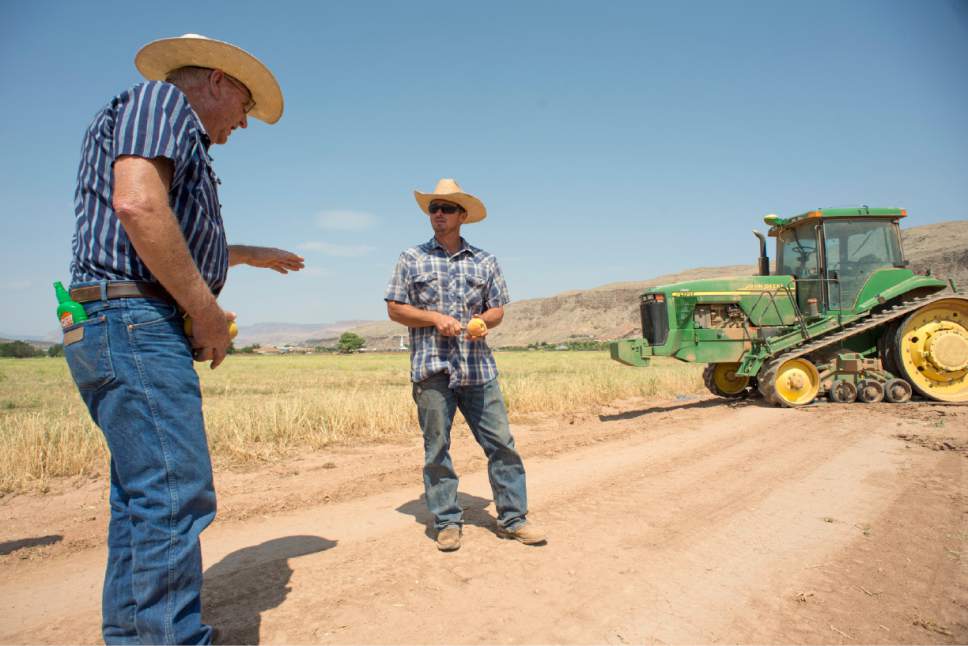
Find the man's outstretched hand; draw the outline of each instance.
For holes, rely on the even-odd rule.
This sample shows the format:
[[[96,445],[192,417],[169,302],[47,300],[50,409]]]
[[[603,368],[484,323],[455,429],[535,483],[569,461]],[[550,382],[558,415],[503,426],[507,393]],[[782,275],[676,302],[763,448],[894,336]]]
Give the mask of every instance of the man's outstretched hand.
[[[268,268],[283,274],[287,274],[291,271],[298,271],[304,268],[304,258],[294,253],[281,249],[276,248],[241,245],[232,245],[229,249],[229,265],[245,264],[260,268]]]

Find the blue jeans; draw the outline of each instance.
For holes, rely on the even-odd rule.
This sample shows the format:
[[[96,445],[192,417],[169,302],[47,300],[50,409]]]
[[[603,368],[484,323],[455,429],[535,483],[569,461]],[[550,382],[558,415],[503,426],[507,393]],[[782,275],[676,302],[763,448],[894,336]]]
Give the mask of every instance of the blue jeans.
[[[75,382],[92,417],[105,436],[110,452],[110,515],[107,564],[102,601],[102,631],[106,644],[210,644],[212,629],[201,622],[202,568],[199,535],[215,518],[216,506],[210,459],[203,421],[201,393],[189,343],[183,332],[181,316],[173,305],[158,300],[134,298],[97,301],[85,304],[88,320],[65,331],[65,355]]]
[[[481,385],[449,389],[447,373],[439,373],[413,385],[413,397],[417,405],[419,423],[423,433],[425,454],[423,476],[427,505],[435,520],[435,528],[439,530],[448,525],[462,525],[462,510],[457,501],[458,479],[449,453],[451,429],[456,410],[460,409],[478,443],[483,449],[488,460],[488,475],[498,515],[498,524],[504,529],[511,529],[525,522],[527,511],[526,477],[522,459],[516,449],[509,427],[506,409],[497,379]]]

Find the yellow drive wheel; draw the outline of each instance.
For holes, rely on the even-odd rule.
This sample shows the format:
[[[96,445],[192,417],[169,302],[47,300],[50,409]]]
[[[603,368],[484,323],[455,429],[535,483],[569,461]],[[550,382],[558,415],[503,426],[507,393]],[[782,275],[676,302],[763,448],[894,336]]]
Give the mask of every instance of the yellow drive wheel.
[[[930,303],[910,314],[898,328],[895,339],[896,359],[900,375],[912,384],[913,388],[924,397],[940,401],[955,402],[968,401],[968,299],[952,298]]]
[[[735,398],[744,396],[750,383],[750,377],[735,374],[740,363],[720,363],[706,365],[703,376],[705,385],[709,391],[718,396],[726,398]]]
[[[804,358],[795,358],[784,362],[777,367],[772,392],[772,399],[783,406],[792,407],[804,405],[813,401],[819,392],[820,382],[820,375],[813,363]]]

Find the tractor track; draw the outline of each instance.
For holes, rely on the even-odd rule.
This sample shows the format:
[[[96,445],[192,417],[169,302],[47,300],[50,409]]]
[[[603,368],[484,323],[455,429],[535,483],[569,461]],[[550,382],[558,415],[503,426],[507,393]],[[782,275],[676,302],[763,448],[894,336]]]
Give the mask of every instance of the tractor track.
[[[778,368],[787,361],[803,357],[836,344],[856,335],[869,331],[886,324],[896,322],[926,305],[951,298],[966,299],[962,294],[945,292],[903,301],[878,312],[852,322],[840,329],[829,332],[817,337],[806,339],[798,345],[781,353],[764,364],[757,375],[759,391],[768,402],[774,405],[789,405],[775,396],[775,380]]]

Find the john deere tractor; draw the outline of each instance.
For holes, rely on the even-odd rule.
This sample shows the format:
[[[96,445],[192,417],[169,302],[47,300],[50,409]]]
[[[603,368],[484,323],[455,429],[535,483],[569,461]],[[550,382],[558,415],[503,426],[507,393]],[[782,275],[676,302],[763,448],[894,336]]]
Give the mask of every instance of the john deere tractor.
[[[771,275],[764,234],[754,231],[760,242],[759,275],[683,282],[659,287],[639,297],[643,337],[610,343],[611,358],[631,366],[648,366],[651,357],[662,356],[708,364],[703,375],[708,389],[720,397],[737,398],[758,392],[771,404],[793,407],[808,404],[823,394],[836,402],[906,402],[915,393],[927,399],[948,402],[968,402],[968,298],[957,293],[955,283],[913,273],[903,255],[898,221],[907,215],[903,209],[861,208],[816,210],[786,219],[773,215],[765,217],[770,236],[776,238],[776,273]]]

